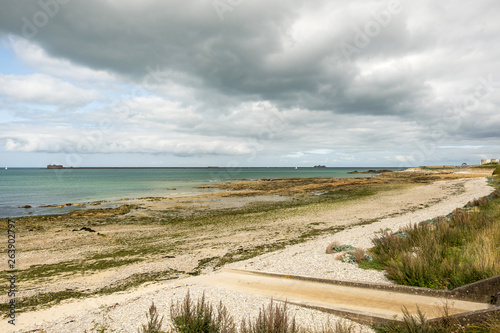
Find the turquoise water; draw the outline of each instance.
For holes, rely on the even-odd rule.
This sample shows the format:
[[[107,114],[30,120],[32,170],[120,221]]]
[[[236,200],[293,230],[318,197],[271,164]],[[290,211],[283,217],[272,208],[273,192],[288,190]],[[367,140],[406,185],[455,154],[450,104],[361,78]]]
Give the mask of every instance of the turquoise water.
[[[279,178],[302,177],[328,177],[341,178],[371,176],[369,175],[354,175],[347,173],[354,170],[381,169],[381,168],[247,168],[225,169],[221,168],[187,169],[67,169],[57,170],[26,168],[14,168],[6,170],[0,170],[0,218],[7,217],[15,217],[30,214],[36,215],[47,214],[58,214],[79,208],[73,207],[62,210],[57,208],[46,208],[41,206],[64,204],[68,202],[77,203],[87,203],[99,200],[116,200],[124,198],[157,197],[205,192],[210,190],[194,189],[199,185],[243,179]],[[31,205],[31,209],[18,208],[25,205]]]

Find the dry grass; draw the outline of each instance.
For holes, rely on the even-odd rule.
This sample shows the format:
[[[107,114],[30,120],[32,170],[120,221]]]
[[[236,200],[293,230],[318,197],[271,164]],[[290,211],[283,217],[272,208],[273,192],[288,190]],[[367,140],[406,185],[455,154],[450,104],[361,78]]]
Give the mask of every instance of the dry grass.
[[[340,245],[340,243],[336,241],[335,241],[331,243],[326,247],[326,254],[332,254],[337,252],[336,250],[335,252],[335,247],[341,246]]]
[[[297,326],[294,316],[291,319],[287,311],[287,307],[286,303],[280,305],[275,304],[272,299],[267,308],[262,308],[259,313],[258,317],[254,320],[243,321],[241,327],[240,333],[295,333],[303,330]]]
[[[213,306],[205,301],[205,294],[194,304],[188,292],[182,303],[179,302],[171,307],[170,313],[173,323],[173,331],[179,333],[195,333],[199,332],[216,333],[231,333],[236,332],[236,330],[233,318],[229,315],[226,308],[221,302],[215,312]]]
[[[373,250],[376,260],[387,268],[388,276],[400,284],[441,289],[446,288],[450,289],[500,274],[500,250],[498,246],[500,239],[500,201],[498,191],[489,197],[472,202],[480,208],[478,212],[470,212],[463,209],[456,209],[449,218],[441,218],[408,227],[396,233],[384,231],[381,237],[374,240],[375,247]]]
[[[155,305],[153,302],[146,315],[147,319],[147,323],[142,325],[143,326],[139,329],[138,333],[160,333],[164,332],[160,329],[162,328],[163,316],[160,318]]]
[[[275,303],[272,299],[268,305],[261,308],[257,317],[253,318],[248,318],[241,322],[239,329],[236,326],[233,319],[228,313],[224,306],[221,302],[216,312],[211,304],[206,302],[204,295],[195,304],[192,300],[188,291],[183,301],[172,305],[170,313],[173,325],[169,333],[244,333],[305,333],[309,332],[320,333],[350,333],[354,332],[354,327],[353,323],[345,320],[336,321],[334,325],[328,322],[323,324],[321,329],[314,328],[310,329],[306,329],[297,324],[294,317],[289,314],[287,307],[287,303]],[[139,333],[164,333],[160,329],[158,315],[152,304],[148,316],[148,324],[143,325]],[[148,327],[155,327],[149,331],[144,329]]]

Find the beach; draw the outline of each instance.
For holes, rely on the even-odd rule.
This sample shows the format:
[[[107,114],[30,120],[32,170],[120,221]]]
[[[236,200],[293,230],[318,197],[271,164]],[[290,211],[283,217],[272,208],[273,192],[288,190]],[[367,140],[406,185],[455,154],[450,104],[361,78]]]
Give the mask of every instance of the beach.
[[[332,242],[364,248],[371,248],[371,240],[382,230],[394,230],[448,213],[472,200],[490,194],[493,189],[488,185],[486,177],[492,174],[490,169],[459,170],[441,172],[417,170],[406,172],[385,173],[377,177],[334,180],[323,178],[276,180],[245,181],[212,186],[213,192],[184,197],[126,199],[117,208],[76,211],[65,215],[20,218],[18,238],[19,299],[35,299],[41,295],[47,295],[49,307],[38,304],[31,308],[27,305],[16,317],[16,331],[83,332],[101,323],[118,332],[134,332],[145,320],[145,313],[153,300],[162,314],[168,315],[170,304],[184,297],[188,289],[195,299],[205,292],[207,299],[215,303],[222,301],[238,321],[257,314],[261,306],[270,302],[267,297],[205,285],[200,281],[224,267],[351,281],[392,284],[381,271],[363,270],[354,265],[337,260],[334,255],[325,253],[326,246]],[[320,312],[291,306],[298,323],[309,326],[339,319]],[[14,331],[4,320],[0,326],[3,331]],[[368,327],[356,325],[359,332],[371,332]],[[3,292],[2,304],[8,301]]]

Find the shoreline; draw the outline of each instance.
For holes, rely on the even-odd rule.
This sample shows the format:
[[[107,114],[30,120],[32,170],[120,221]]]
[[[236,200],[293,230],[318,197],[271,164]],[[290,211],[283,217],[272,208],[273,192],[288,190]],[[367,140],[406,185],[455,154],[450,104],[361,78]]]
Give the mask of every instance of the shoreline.
[[[135,200],[145,197],[190,196],[205,193],[207,189],[196,188],[201,185],[212,184],[216,182],[229,182],[267,178],[306,177],[324,176],[322,177],[353,178],[346,172],[354,169],[348,168],[324,168],[305,167],[296,169],[288,167],[284,168],[276,167],[263,168],[257,167],[227,168],[201,168],[177,167],[169,168],[105,168],[89,168],[89,172],[77,168],[57,169],[32,169],[28,170],[14,169],[5,172],[6,186],[0,196],[2,203],[1,218],[14,218],[28,216],[60,215],[75,210],[89,209],[91,205],[111,201],[103,206],[112,207],[123,202],[123,198],[134,198],[129,200]],[[33,193],[45,193],[44,197],[31,195]],[[30,177],[34,177],[38,186],[34,185]],[[81,185],[82,190],[70,190],[77,189]],[[372,176],[361,174],[357,176]]]
[[[263,233],[252,229],[264,226],[250,223],[222,232],[211,226],[204,226],[200,231],[206,235],[191,238],[198,249],[193,248],[188,252],[175,254],[175,258],[170,258],[120,267],[102,271],[102,273],[70,277],[75,282],[62,284],[64,288],[73,288],[81,284],[86,289],[93,280],[106,280],[108,284],[127,277],[119,272],[131,271],[140,272],[157,271],[167,267],[175,267],[180,270],[199,265],[198,259],[213,258],[207,262],[214,265],[231,252],[234,256],[245,256],[245,251],[266,244],[279,245],[277,249],[266,254],[230,264],[226,267],[244,267],[251,269],[277,271],[281,273],[311,275],[306,269],[298,268],[302,262],[315,263],[309,266],[309,272],[315,272],[321,275],[336,278],[338,273],[351,274],[347,279],[360,280],[367,276],[369,280],[378,279],[390,283],[380,272],[369,272],[348,266],[324,254],[325,247],[337,236],[344,240],[349,239],[346,235],[351,235],[352,242],[362,240],[366,242],[368,237],[366,233],[370,228],[378,229],[385,224],[395,226],[398,218],[403,225],[407,225],[409,221],[403,219],[410,217],[410,223],[423,216],[423,211],[431,215],[445,211],[458,203],[474,199],[468,196],[483,194],[489,191],[484,178],[460,179],[438,181],[426,184],[418,184],[386,189],[372,196],[362,197],[346,202],[337,202],[325,207],[320,204],[310,204],[305,208],[301,206],[280,211],[278,215],[271,214],[267,217],[274,217],[273,227],[266,225]],[[141,298],[140,294],[151,288],[167,288],[169,296],[172,292],[171,287],[178,291],[190,280],[181,278],[171,282],[161,283],[157,282],[124,292],[72,301],[68,300],[47,310],[40,310],[40,315],[45,318],[55,316],[54,309],[65,309],[61,314],[76,315],[69,310],[72,304],[100,303],[96,299],[108,300],[106,304],[112,305],[113,301],[129,295]],[[137,228],[129,224],[120,226],[97,225],[92,227],[102,234],[113,239],[112,230],[122,228],[121,232],[137,233]],[[33,263],[40,262],[42,257],[48,258],[48,263],[58,263],[57,254],[61,249],[44,250],[40,249],[31,253]],[[120,219],[138,218],[146,212],[156,217],[165,212],[161,209],[149,209],[130,211]],[[228,199],[236,202],[244,198],[243,208],[252,201],[248,196],[229,197],[208,195],[203,200],[220,200],[215,202],[220,202]],[[303,240],[295,245],[279,239],[298,237],[308,231],[312,236],[310,241]],[[291,231],[269,237],[268,230],[278,230],[300,225],[299,231]],[[73,330],[68,326],[59,323],[54,326],[54,332],[63,332]],[[156,233],[165,228],[165,225],[148,226],[148,234]],[[66,248],[64,259],[78,258],[77,252]],[[56,234],[63,235],[62,239],[73,236],[72,232],[61,230]],[[213,267],[209,265],[200,269],[201,274],[212,272]],[[148,304],[139,310],[142,323]],[[102,250],[108,250],[113,243],[101,243]],[[51,286],[59,285],[62,280],[46,286],[45,291],[50,290]],[[190,240],[181,235],[179,240],[186,242]],[[87,318],[99,318],[86,312]],[[299,214],[291,214],[290,210],[299,210]],[[184,204],[193,207],[196,203],[192,202]],[[23,314],[19,314],[19,322],[23,321]],[[83,234],[84,238],[89,238],[90,234]],[[35,239],[35,235],[24,240]],[[338,272],[332,275],[328,270]],[[214,233],[214,238],[206,237]],[[175,262],[185,265],[175,266]],[[206,290],[197,286],[196,290]],[[92,246],[91,242],[83,247]],[[459,201],[450,202],[454,198]],[[248,295],[238,297],[254,297]],[[322,316],[315,312],[314,316]],[[299,313],[304,310],[295,310]]]

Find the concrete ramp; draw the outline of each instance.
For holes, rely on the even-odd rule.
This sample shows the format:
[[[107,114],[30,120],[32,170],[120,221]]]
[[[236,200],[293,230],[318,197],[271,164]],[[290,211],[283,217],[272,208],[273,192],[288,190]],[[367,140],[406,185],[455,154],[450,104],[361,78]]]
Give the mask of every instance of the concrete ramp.
[[[492,307],[488,304],[446,298],[444,294],[436,296],[416,295],[398,291],[396,287],[393,291],[390,286],[376,287],[337,284],[333,281],[327,283],[318,279],[311,279],[278,274],[254,272],[250,271],[225,269],[203,280],[202,284],[221,287],[234,290],[249,292],[271,297],[291,303],[322,310],[352,319],[365,324],[380,323],[402,319],[402,308],[406,307],[411,313],[416,313],[418,308],[430,319],[441,317],[443,313],[443,307],[447,305],[449,314],[463,314],[477,311],[486,310]]]

